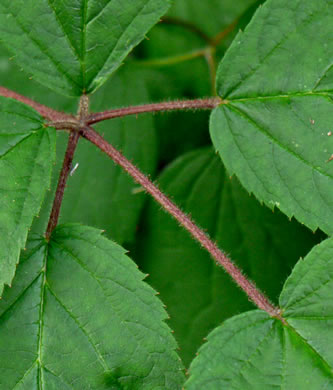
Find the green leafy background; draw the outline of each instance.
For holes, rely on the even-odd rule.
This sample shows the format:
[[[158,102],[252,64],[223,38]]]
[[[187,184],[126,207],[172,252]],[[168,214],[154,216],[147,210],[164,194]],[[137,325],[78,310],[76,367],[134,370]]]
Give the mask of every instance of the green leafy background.
[[[147,102],[218,95],[226,100],[212,112],[156,114],[112,120],[96,126],[96,130],[144,171],[201,226],[242,269],[283,311],[285,325],[255,308],[218,265],[124,173],[96,149],[81,138],[73,163],[79,164],[66,189],[59,225],[49,244],[40,238],[45,231],[68,134],[44,128],[44,122],[34,111],[21,104],[0,97],[1,195],[0,289],[12,282],[21,249],[25,247],[11,288],[6,287],[0,305],[0,389],[26,388],[129,389],[180,389],[184,384],[183,366],[190,367],[185,389],[209,389],[332,388],[331,281],[332,244],[331,238],[312,248],[332,233],[332,163],[328,161],[333,152],[331,108],[333,3],[328,0],[209,1],[178,0],[171,5],[165,0],[106,1],[13,1],[2,1],[0,11],[0,84],[59,110],[75,113],[80,94],[91,93],[91,110],[96,111]],[[115,242],[126,248],[166,306],[166,312],[141,273]]]

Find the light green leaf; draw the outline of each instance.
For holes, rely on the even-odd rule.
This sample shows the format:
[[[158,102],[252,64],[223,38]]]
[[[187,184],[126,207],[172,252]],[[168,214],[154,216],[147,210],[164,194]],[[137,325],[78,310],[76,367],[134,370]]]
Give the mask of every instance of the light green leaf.
[[[38,213],[46,190],[49,186],[52,166],[55,156],[55,130],[44,126],[44,120],[35,111],[21,103],[0,96],[0,238],[0,296],[5,284],[10,284],[14,275],[16,266],[18,262],[20,250],[24,247],[28,232],[34,216]]]
[[[219,67],[217,79],[218,94],[228,102],[215,109],[211,117],[211,134],[214,144],[230,173],[238,176],[242,184],[270,207],[278,206],[288,216],[294,216],[313,230],[319,227],[330,235],[333,231],[333,201],[331,195],[333,188],[333,164],[328,161],[333,152],[332,122],[331,69],[333,54],[333,47],[329,43],[329,37],[333,32],[333,4],[330,0],[307,1],[268,0],[257,12],[243,34],[239,33]]]
[[[300,225],[294,220],[290,222],[279,210],[274,213],[257,202],[255,198],[248,195],[235,178],[229,179],[219,158],[211,149],[206,148],[191,152],[181,157],[168,166],[159,178],[159,184],[184,210],[192,215],[193,219],[209,233],[251,279],[276,302],[283,282],[300,256],[305,255],[318,240],[310,231]],[[220,267],[217,267],[208,254],[169,216],[152,200],[145,213],[139,250],[140,266],[150,275],[148,281],[161,293],[161,297],[167,306],[171,318],[170,323],[180,347],[180,354],[186,366],[190,363],[203,339],[209,331],[229,317],[253,307],[248,301],[244,293],[240,291]]]
[[[7,288],[0,304],[0,388],[7,390],[21,388],[30,389],[106,389],[180,389],[184,379],[180,360],[175,351],[176,344],[165,322],[167,315],[153,290],[143,280],[144,276],[127,256],[121,247],[101,236],[101,232],[92,228],[71,224],[58,226],[54,231],[49,244],[42,240],[37,240],[30,251],[20,263],[12,290]]]
[[[91,93],[105,82],[112,73],[119,67],[126,56],[144,37],[146,33],[159,19],[167,10],[170,4],[169,0],[44,0],[3,0],[0,5],[0,38],[14,54],[17,61],[25,70],[33,74],[37,80],[48,87],[67,95],[79,96],[84,93]]]
[[[212,390],[225,388],[234,390],[253,389],[300,389],[304,390],[321,389],[333,389],[333,304],[333,239],[330,238],[315,247],[304,260],[300,260],[287,280],[280,297],[280,303],[285,323],[269,317],[266,313],[259,311],[248,312],[228,320],[208,336],[208,343],[203,346],[199,352],[199,356],[194,360],[190,369],[191,375],[184,389],[204,389]]]

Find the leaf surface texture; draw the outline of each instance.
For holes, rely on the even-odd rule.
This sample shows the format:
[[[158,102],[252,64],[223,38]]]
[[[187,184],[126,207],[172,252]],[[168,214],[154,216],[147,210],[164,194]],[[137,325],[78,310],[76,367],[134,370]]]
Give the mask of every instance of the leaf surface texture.
[[[34,216],[38,213],[46,191],[50,183],[52,164],[55,158],[55,129],[44,127],[44,120],[38,113],[23,104],[7,98],[0,97],[0,238],[0,296],[5,284],[11,284],[19,258],[20,250],[24,247],[28,232]]]
[[[0,3],[0,28],[1,38],[14,53],[17,61],[26,71],[33,74],[39,82],[66,95],[80,96],[84,93],[91,93],[106,81],[113,72],[117,69],[128,54],[144,37],[146,33],[159,19],[167,10],[170,4],[169,0],[20,0],[5,0]]]
[[[144,276],[126,255],[124,249],[105,238],[96,229],[73,224],[57,226],[48,244],[41,239],[31,243],[31,248],[20,264],[13,288],[6,290],[0,305],[0,389],[24,388],[35,389],[111,389],[115,388],[130,389],[180,389],[183,379],[181,362],[175,351],[176,344],[164,320],[167,316],[153,289],[142,281]]]
[[[333,152],[332,121],[332,67],[333,49],[328,40],[333,32],[333,3],[328,0],[315,1],[267,1],[258,11],[244,32],[239,33],[219,66],[217,77],[217,89],[220,96],[228,101],[212,112],[210,127],[213,142],[230,173],[238,176],[242,184],[260,200],[272,208],[276,206],[289,216],[294,216],[313,230],[319,227],[330,235],[333,231],[333,201],[331,196],[333,189],[333,165],[328,161]]]

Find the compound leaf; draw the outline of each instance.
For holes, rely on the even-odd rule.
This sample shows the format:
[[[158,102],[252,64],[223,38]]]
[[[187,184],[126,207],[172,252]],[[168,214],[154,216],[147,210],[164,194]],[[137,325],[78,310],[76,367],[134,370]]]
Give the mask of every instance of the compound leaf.
[[[145,277],[125,254],[125,250],[102,236],[100,231],[93,228],[72,224],[57,226],[48,244],[42,239],[31,243],[32,247],[20,263],[12,290],[7,287],[0,305],[0,389],[24,388],[35,389],[135,389],[180,389],[184,379],[180,360],[175,351],[176,344],[165,322],[167,315],[153,289],[141,280]]]
[[[244,390],[271,389],[333,389],[333,304],[333,239],[330,238],[315,247],[304,259],[299,261],[285,284],[280,297],[280,303],[285,324],[261,311],[248,312],[228,320],[208,336],[208,341],[199,351],[199,355],[193,362],[190,369],[191,376],[184,389],[200,389],[215,390],[223,388]]]
[[[235,178],[229,179],[219,158],[210,147],[184,154],[165,169],[159,178],[159,184],[186,212],[190,213],[195,221],[207,231],[241,268],[276,303],[283,283],[300,256],[306,255],[319,238],[294,220],[290,222],[280,211],[273,212],[264,206],[260,205],[254,197],[250,197]],[[190,363],[202,341],[209,331],[226,319],[241,312],[252,308],[245,295],[234,284],[221,268],[216,266],[208,254],[169,216],[152,200],[144,216],[139,252],[140,266],[150,275],[148,281],[159,291],[171,317],[170,323],[180,347],[180,354],[186,366]]]
[[[31,73],[41,83],[55,90],[67,95],[79,96],[84,93],[91,93],[106,81],[109,76],[119,67],[126,56],[144,37],[145,33],[152,27],[167,10],[170,4],[169,0],[70,0],[5,0],[0,3],[0,38],[14,54],[17,61],[25,70]]]
[[[245,31],[238,34],[219,67],[217,78],[217,91],[226,103],[215,109],[211,117],[211,134],[215,147],[219,152],[229,172],[238,176],[242,184],[270,207],[278,206],[288,216],[294,216],[313,230],[319,227],[329,234],[333,234],[333,201],[331,196],[333,189],[333,164],[328,161],[333,152],[332,121],[332,69],[333,47],[329,43],[329,37],[333,32],[333,3],[329,0],[307,1],[268,0],[257,12]]]
[[[5,284],[10,284],[15,272],[16,265],[19,259],[20,250],[24,247],[29,229],[34,216],[38,213],[46,190],[49,186],[53,162],[55,158],[55,130],[45,127],[43,118],[33,110],[23,104],[11,99],[0,97],[0,233],[0,296]]]

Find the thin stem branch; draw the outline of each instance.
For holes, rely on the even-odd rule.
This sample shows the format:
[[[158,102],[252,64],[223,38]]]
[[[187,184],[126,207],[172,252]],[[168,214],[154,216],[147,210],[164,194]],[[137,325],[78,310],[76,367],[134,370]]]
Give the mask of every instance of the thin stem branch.
[[[201,57],[206,55],[207,48],[195,50],[192,51],[184,54],[178,55],[159,58],[145,60],[141,60],[137,61],[137,64],[141,66],[167,66],[172,65],[191,60],[196,58]]]
[[[208,43],[211,41],[210,37],[194,24],[191,23],[180,19],[169,17],[164,17],[161,22],[165,24],[169,24],[179,26],[184,28],[195,33],[196,34]]]
[[[215,47],[219,45],[221,41],[227,37],[235,28],[237,24],[239,19],[237,18],[222,31],[220,32],[214,37],[210,40],[211,45]]]
[[[278,309],[270,303],[268,299],[255,285],[255,284],[247,279],[233,262],[224,254],[202,229],[201,229],[164,194],[137,168],[91,127],[87,126],[82,129],[82,136],[94,144],[111,158],[115,163],[119,165],[138,183],[170,214],[191,234],[193,238],[199,242],[210,254],[225,270],[232,278],[236,283],[258,307],[268,313],[272,316],[283,320]]]
[[[211,83],[212,94],[217,95],[216,86],[216,68],[215,51],[216,51],[215,47],[209,47],[205,50],[205,54],[204,54],[207,65],[208,65]]]
[[[61,172],[59,178],[56,192],[50,216],[45,236],[48,241],[53,231],[57,225],[59,217],[60,211],[61,206],[68,177],[71,170],[72,164],[73,159],[75,151],[80,135],[78,131],[72,131],[69,136],[67,148]]]
[[[213,98],[201,99],[189,100],[155,103],[109,110],[103,112],[95,113],[88,115],[86,122],[89,125],[105,120],[120,117],[131,115],[135,115],[143,113],[154,112],[181,110],[212,109],[221,104],[225,103],[227,102],[222,100],[218,97],[211,97]]]
[[[0,96],[14,99],[23,103],[29,106],[34,109],[42,116],[46,119],[50,121],[70,121],[74,118],[70,115],[54,110],[51,108],[37,102],[27,97],[17,93],[4,87],[0,87]]]

